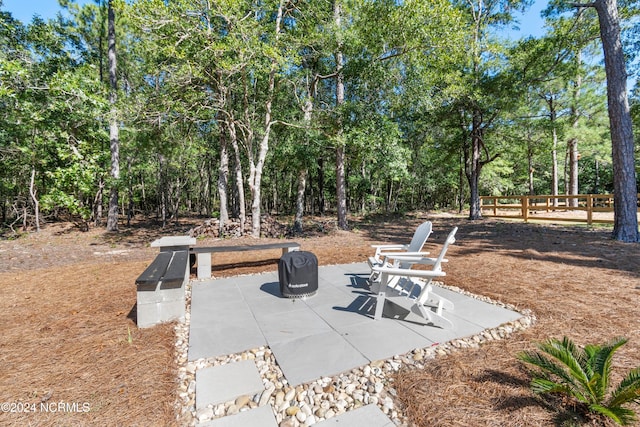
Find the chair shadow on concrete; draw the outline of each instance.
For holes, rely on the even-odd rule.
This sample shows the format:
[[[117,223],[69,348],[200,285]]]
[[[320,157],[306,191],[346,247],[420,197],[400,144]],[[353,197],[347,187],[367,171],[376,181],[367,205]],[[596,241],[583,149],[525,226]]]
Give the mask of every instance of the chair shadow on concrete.
[[[375,320],[375,310],[377,302],[376,296],[372,294],[363,292],[358,292],[358,295],[353,302],[346,307],[334,306],[331,308],[338,311],[349,312],[365,317],[372,320]],[[383,311],[382,318],[400,320],[410,323],[423,326],[428,325],[431,327],[442,329],[441,328],[428,322],[420,322],[412,321],[409,315],[410,313],[408,310],[389,301],[385,301]]]
[[[376,296],[370,292],[368,276],[356,274],[347,274],[350,278],[350,284],[346,286],[357,290],[352,293],[359,294],[354,301],[346,307],[342,307],[334,306],[333,309],[340,311],[352,312],[364,316],[373,320],[375,318]],[[419,325],[429,324],[431,326],[436,326],[428,322],[415,322],[410,320],[410,311],[390,301],[385,300],[382,317],[386,318],[400,320]],[[414,290],[414,294],[418,292],[420,290]]]
[[[344,275],[349,276],[350,282],[350,284],[346,287],[357,289],[362,289],[369,290],[369,288],[368,277],[364,275],[360,274],[346,274]]]
[[[333,305],[332,309],[338,311],[349,312],[363,316],[371,319],[372,320],[374,319],[376,299],[374,296],[368,293],[358,292],[359,295],[355,298],[355,300],[346,307],[334,306]]]

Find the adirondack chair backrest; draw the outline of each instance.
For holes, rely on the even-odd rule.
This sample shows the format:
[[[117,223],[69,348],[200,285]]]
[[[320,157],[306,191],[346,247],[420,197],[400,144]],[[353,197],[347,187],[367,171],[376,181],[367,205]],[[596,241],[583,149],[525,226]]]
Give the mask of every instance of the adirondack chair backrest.
[[[426,221],[419,226],[416,230],[408,247],[407,252],[421,252],[424,245],[432,232],[432,224],[430,221]],[[401,262],[397,265],[401,268],[411,268],[411,263]]]
[[[426,221],[419,226],[414,233],[414,234],[407,250],[409,252],[420,252],[432,231],[432,224],[430,221]]]
[[[453,244],[455,241],[455,235],[459,227],[454,227],[449,234],[444,243],[440,253],[436,260],[436,261],[433,267],[433,271],[441,271],[441,263],[444,258],[450,244]]]

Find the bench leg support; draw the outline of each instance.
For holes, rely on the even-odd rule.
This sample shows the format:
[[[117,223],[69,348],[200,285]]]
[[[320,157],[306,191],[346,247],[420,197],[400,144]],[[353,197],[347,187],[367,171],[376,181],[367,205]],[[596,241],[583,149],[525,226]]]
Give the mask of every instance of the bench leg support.
[[[282,255],[286,254],[286,253],[298,251],[300,250],[300,247],[286,247],[282,249]]]
[[[211,278],[211,253],[197,253],[197,275],[198,279],[206,279]]]
[[[157,324],[173,320],[183,320],[185,316],[185,283],[179,288],[163,289],[159,284],[155,291],[137,291],[137,325],[141,328],[145,328],[153,326]]]

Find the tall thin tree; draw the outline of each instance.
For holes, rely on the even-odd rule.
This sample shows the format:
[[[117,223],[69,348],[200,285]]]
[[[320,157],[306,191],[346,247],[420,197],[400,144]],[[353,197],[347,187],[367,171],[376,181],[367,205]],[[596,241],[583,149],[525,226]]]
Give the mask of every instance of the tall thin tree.
[[[634,157],[634,144],[632,123],[627,93],[627,75],[624,55],[622,47],[620,23],[618,12],[617,0],[597,0],[590,3],[572,4],[577,7],[594,7],[597,12],[600,26],[600,34],[603,48],[607,86],[608,110],[612,148],[614,195],[614,221],[613,238],[625,242],[640,242],[640,235],[638,231],[637,206],[637,188]]]
[[[336,147],[336,187],[337,209],[337,227],[344,230],[348,229],[347,214],[346,191],[345,162],[345,148],[343,138],[342,122],[339,118],[338,125],[338,131]],[[342,45],[339,41],[335,54],[335,75],[336,79],[335,86],[336,107],[338,108],[345,103],[345,92],[343,70],[344,62],[342,49]],[[334,23],[339,32],[342,24],[342,13],[341,0],[334,0]]]
[[[118,181],[120,177],[119,154],[119,134],[116,102],[117,104],[116,47],[115,14],[113,7],[113,0],[108,0],[108,59],[110,90],[109,101],[111,106],[110,123],[110,131],[111,173],[111,184],[107,225],[107,231],[118,231],[118,208],[119,204],[118,185]]]

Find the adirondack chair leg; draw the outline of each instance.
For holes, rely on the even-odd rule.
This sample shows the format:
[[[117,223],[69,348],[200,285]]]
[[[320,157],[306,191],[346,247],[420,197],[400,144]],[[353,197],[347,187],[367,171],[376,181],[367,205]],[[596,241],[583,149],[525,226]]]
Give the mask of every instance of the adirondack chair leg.
[[[377,294],[381,291],[382,287],[381,288],[381,284],[378,280],[378,282],[370,282],[369,284],[370,288],[370,292],[373,294]]]
[[[431,283],[434,278],[441,277],[445,275],[440,266],[442,262],[446,261],[444,257],[449,245],[455,242],[455,235],[458,228],[454,227],[449,234],[437,258],[414,257],[407,255],[397,255],[397,261],[404,260],[408,264],[423,264],[432,266],[431,271],[412,270],[410,266],[392,263],[386,258],[378,264],[370,261],[372,269],[370,284],[370,292],[376,296],[375,320],[381,319],[387,300],[389,303],[388,307],[397,307],[401,310],[391,316],[389,310],[384,314],[392,318],[421,323],[426,323],[445,328],[452,328],[454,324],[443,316],[443,310],[454,310],[453,302],[433,292]],[[413,294],[417,287],[421,291],[415,297]],[[425,279],[424,284],[417,279]]]
[[[441,299],[438,303],[437,307],[436,312],[438,315],[442,315],[444,301],[442,300]]]
[[[449,311],[454,311],[454,305],[451,301],[432,292],[433,289],[431,285],[427,285],[424,292],[419,299],[418,302],[423,305],[436,305],[440,311],[443,309]]]
[[[412,313],[416,314],[428,322],[434,325],[445,329],[448,328],[453,328],[453,323],[449,320],[442,316],[441,312],[433,312],[424,306],[419,304],[415,304],[412,308]]]
[[[376,320],[381,320],[382,318],[383,311],[386,298],[385,292],[378,292],[376,299],[376,304],[374,318]]]

